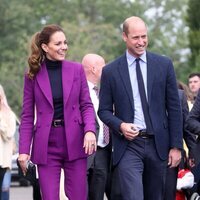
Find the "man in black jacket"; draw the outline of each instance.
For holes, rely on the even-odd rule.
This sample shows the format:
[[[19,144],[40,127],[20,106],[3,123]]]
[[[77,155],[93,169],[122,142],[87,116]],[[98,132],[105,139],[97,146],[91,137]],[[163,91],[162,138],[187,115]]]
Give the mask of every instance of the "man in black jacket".
[[[198,156],[200,151],[200,136],[199,138],[200,132],[200,89],[199,91],[193,107],[189,114],[185,124],[185,129],[190,131],[192,133],[196,135],[197,135],[197,143],[194,154],[196,155],[195,158],[195,166],[192,170],[193,173],[195,178],[195,182],[197,182],[197,191],[199,194],[200,190],[200,182],[199,184],[200,177],[199,172],[200,174],[200,156]]]
[[[197,96],[197,97],[195,101],[195,103],[186,121],[185,128],[189,130],[194,134],[198,135],[199,137],[200,131],[200,89]]]
[[[179,89],[178,92],[181,105],[182,113],[183,132],[183,138],[189,151],[189,159],[193,160],[193,150],[195,147],[196,143],[196,139],[194,135],[189,131],[188,130],[184,130],[184,125],[187,117],[189,113],[189,110],[187,102],[186,96],[183,90]],[[169,168],[168,168],[167,172],[165,189],[165,193],[164,200],[170,200],[175,199],[176,193],[176,186],[177,182],[178,168],[183,168],[182,163],[181,164],[179,167]]]

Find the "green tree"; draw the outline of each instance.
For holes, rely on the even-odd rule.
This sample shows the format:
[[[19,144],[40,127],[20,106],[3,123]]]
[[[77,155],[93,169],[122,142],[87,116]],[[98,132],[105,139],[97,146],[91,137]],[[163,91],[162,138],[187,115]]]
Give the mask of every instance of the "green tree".
[[[5,90],[9,103],[15,112],[19,114],[21,107],[22,91],[22,87],[23,73],[25,65],[26,65],[24,61],[27,56],[27,43],[28,33],[31,29],[28,29],[27,25],[30,21],[28,23],[28,19],[30,12],[30,8],[24,3],[26,2],[20,3],[16,1],[10,0],[12,1],[1,0],[0,3],[1,20],[0,23],[1,27],[0,36],[0,53],[1,51],[0,58],[0,82],[3,86]]]
[[[187,75],[188,67],[187,62],[189,53],[188,48],[188,40],[187,36],[188,30],[185,22],[187,7],[187,0],[181,0],[177,1],[171,0],[142,0],[138,1],[134,0],[52,0],[47,1],[43,0],[17,0],[0,0],[0,5],[1,19],[0,23],[1,27],[0,36],[0,83],[4,86],[10,105],[19,116],[21,109],[23,86],[23,76],[26,65],[27,67],[28,46],[28,42],[33,33],[40,30],[46,24],[56,23],[62,26],[66,33],[69,45],[68,59],[75,60],[80,62],[84,54],[93,52],[102,55],[109,62],[123,53],[125,49],[125,45],[121,38],[122,26],[124,19],[130,16],[135,15],[143,18],[147,23],[149,31],[149,50],[166,55],[172,58],[175,65],[176,71],[179,79],[183,80]]]
[[[188,14],[187,21],[190,29],[189,32],[189,46],[191,51],[190,64],[191,67],[189,71],[191,72],[194,71],[200,71],[200,19],[200,11],[199,13],[200,7],[200,1],[198,0],[189,0],[188,7]]]

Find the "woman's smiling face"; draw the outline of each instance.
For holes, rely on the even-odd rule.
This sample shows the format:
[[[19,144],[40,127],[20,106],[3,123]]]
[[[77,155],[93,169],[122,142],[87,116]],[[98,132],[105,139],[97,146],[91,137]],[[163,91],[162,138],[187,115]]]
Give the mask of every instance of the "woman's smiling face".
[[[44,43],[41,45],[43,50],[46,52],[46,57],[50,60],[57,61],[61,61],[65,59],[65,55],[68,48],[68,47],[65,35],[62,31],[58,31],[51,35],[50,40],[48,44],[44,44]]]

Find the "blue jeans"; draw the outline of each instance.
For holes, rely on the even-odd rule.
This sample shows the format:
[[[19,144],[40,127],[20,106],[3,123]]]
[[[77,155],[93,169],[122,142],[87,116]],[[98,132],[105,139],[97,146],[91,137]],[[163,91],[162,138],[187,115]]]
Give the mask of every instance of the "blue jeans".
[[[9,200],[9,192],[11,181],[11,171],[9,170],[7,170],[4,176],[2,187],[2,192],[1,199],[4,200]]]

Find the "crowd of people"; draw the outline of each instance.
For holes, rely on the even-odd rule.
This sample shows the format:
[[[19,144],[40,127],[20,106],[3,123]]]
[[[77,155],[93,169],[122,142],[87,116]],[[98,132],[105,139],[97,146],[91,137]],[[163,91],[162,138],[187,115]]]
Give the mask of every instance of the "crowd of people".
[[[200,132],[200,72],[189,74],[187,85],[177,80],[175,74],[173,64],[170,58],[148,51],[148,33],[146,23],[140,18],[135,15],[124,20],[122,38],[126,46],[124,54],[107,64],[102,56],[90,52],[84,56],[81,63],[74,62],[64,59],[68,46],[65,34],[61,27],[54,24],[45,26],[41,31],[34,34],[31,41],[31,51],[28,61],[28,67],[24,75],[24,89],[20,129],[18,162],[22,173],[26,178],[28,172],[27,165],[30,161],[37,167],[37,183],[33,200],[58,200],[66,197],[70,200],[103,200],[105,195],[110,200],[194,200],[200,198],[200,158],[199,154],[200,144],[198,136]],[[6,146],[10,143],[14,133],[15,116],[8,105],[3,90],[0,86],[0,148],[9,153],[8,161],[5,165],[4,153],[0,152],[0,188],[2,188],[3,176],[10,167],[12,148]],[[2,114],[10,112],[13,117]],[[13,121],[8,124],[6,117]],[[60,185],[64,187],[61,193]],[[9,130],[3,130],[6,126]]]

